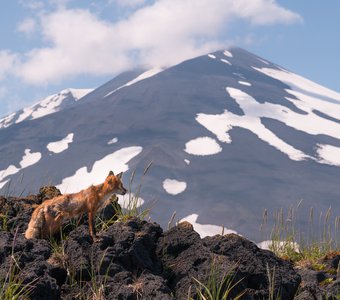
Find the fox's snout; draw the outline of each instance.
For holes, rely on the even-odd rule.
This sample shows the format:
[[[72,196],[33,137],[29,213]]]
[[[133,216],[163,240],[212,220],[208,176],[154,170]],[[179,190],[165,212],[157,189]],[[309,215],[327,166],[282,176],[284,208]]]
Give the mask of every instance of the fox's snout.
[[[125,195],[127,191],[123,186],[121,190],[119,190],[119,194],[124,195]]]

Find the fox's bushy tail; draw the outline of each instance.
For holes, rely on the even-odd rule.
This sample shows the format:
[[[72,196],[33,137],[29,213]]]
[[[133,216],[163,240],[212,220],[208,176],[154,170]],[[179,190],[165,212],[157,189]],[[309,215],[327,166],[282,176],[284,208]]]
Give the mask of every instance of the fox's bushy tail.
[[[37,238],[41,238],[42,236],[42,229],[44,228],[45,220],[44,208],[40,206],[38,206],[34,211],[33,213],[27,229],[25,232],[25,237],[28,239]]]

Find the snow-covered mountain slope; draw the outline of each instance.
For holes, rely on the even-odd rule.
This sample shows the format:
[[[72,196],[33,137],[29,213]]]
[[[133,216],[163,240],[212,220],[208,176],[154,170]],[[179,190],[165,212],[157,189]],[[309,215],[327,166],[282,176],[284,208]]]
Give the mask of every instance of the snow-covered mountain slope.
[[[333,209],[332,219],[340,212],[340,191],[338,187],[340,174],[340,94],[325,88],[239,48],[232,48],[227,51],[219,51],[189,60],[165,70],[139,71],[123,74],[93,91],[78,102],[68,108],[45,117],[5,128],[0,131],[0,186],[2,192],[36,192],[40,185],[53,183],[64,192],[73,192],[101,182],[111,169],[115,172],[125,171],[123,180],[127,183],[132,170],[137,169],[135,180],[141,177],[145,166],[153,162],[150,171],[143,180],[142,197],[146,206],[152,205],[152,218],[166,226],[173,212],[177,212],[176,219],[192,219],[205,236],[209,230],[215,232],[222,228],[225,232],[234,231],[258,241],[263,237],[259,229],[262,219],[262,213],[266,209],[271,213],[278,208],[288,209],[303,199],[299,226],[306,229],[309,209],[326,212],[331,205]],[[273,220],[268,220],[269,228]]]
[[[26,120],[31,120],[35,119],[54,113],[72,105],[86,95],[93,91],[93,89],[73,89],[69,88],[62,91],[56,94],[51,95],[31,106],[18,111],[6,116],[0,120],[0,129],[5,128],[11,125],[19,123]]]

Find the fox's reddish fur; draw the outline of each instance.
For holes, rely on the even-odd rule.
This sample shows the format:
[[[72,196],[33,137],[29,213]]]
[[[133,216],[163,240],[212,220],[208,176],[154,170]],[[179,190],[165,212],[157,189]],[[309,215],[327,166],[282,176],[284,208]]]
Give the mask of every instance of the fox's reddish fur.
[[[96,212],[105,206],[110,198],[114,194],[119,194],[124,195],[126,192],[121,180],[122,173],[115,176],[111,170],[104,183],[94,186],[92,186],[77,193],[61,195],[45,201],[36,208],[33,213],[27,229],[24,236],[28,239],[33,238],[46,238],[58,232],[63,224],[68,220],[83,213],[88,213],[89,230],[91,237],[95,240],[95,232],[94,221]]]

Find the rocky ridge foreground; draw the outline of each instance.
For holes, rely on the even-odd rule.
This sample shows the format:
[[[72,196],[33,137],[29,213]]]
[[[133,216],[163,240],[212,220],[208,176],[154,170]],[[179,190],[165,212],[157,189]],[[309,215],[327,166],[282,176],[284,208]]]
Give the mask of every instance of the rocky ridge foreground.
[[[26,240],[23,235],[35,205],[60,193],[56,188],[44,188],[39,194],[22,198],[8,197],[0,197],[1,217],[0,246],[0,287],[8,274],[8,270],[13,270],[23,285],[30,285],[30,299],[162,299],[198,299],[197,292],[198,283],[194,279],[207,285],[213,272],[219,278],[227,274],[236,285],[231,292],[228,299],[233,299],[238,295],[243,294],[242,299],[300,299],[339,299],[340,289],[340,275],[335,273],[339,266],[340,253],[325,258],[324,263],[327,267],[327,272],[313,270],[309,267],[297,269],[288,261],[278,258],[270,251],[259,249],[253,242],[234,234],[202,238],[193,229],[191,224],[184,222],[166,231],[157,224],[132,218],[126,222],[115,222],[97,234],[100,238],[94,242],[90,238],[86,221],[76,226],[66,227],[67,236],[65,240],[52,242],[44,240]],[[102,218],[109,219],[115,214],[111,206],[104,210]]]

